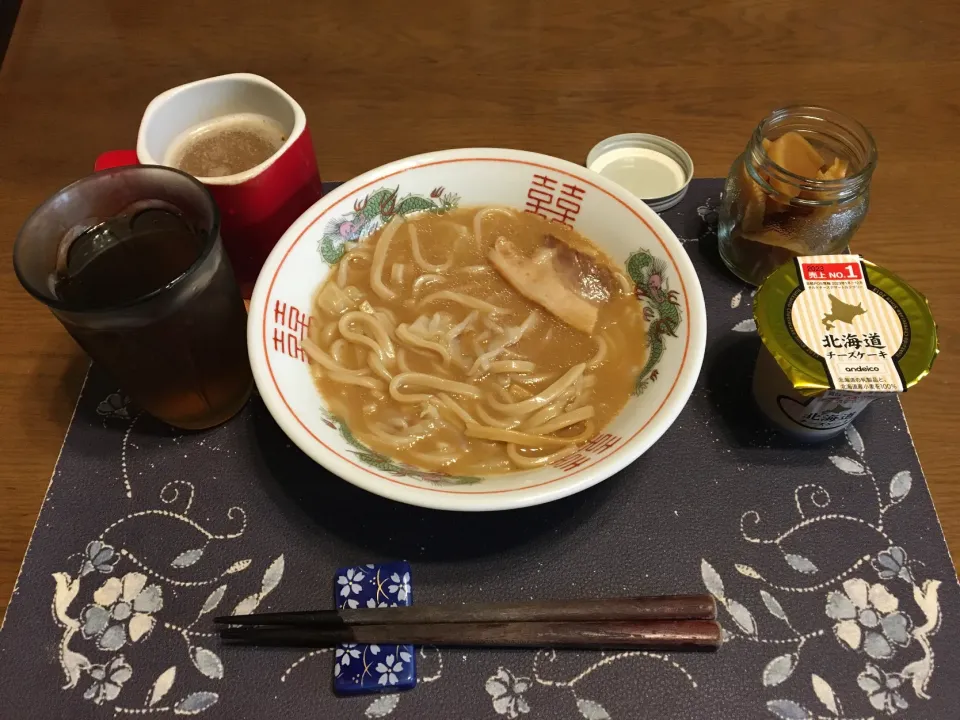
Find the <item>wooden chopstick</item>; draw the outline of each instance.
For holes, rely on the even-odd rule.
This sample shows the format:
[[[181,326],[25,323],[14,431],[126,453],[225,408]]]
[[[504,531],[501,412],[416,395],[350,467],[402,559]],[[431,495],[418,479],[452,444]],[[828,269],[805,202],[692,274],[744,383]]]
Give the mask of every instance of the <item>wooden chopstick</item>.
[[[701,620],[716,619],[716,602],[710,594],[573,600],[556,600],[515,603],[479,603],[445,606],[418,606],[368,609],[285,612],[215,617],[215,623],[235,625],[261,625],[327,628],[352,626],[456,623],[578,621]]]
[[[228,627],[220,629],[221,640],[246,645],[289,647],[328,647],[343,643],[494,647],[534,647],[610,649],[716,650],[722,642],[720,627],[717,622],[708,620],[659,620],[653,621],[529,622],[447,623],[391,625],[362,625],[338,627]]]

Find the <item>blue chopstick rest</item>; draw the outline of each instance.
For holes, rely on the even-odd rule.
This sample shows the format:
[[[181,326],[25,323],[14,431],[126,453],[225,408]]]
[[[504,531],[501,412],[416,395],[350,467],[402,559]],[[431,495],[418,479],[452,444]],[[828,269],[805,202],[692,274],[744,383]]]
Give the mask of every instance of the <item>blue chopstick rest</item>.
[[[344,644],[337,647],[334,660],[334,689],[337,694],[349,695],[412,689],[416,684],[415,649],[413,645],[383,645]],[[367,608],[408,606],[412,604],[409,562],[403,561],[338,568],[334,585],[334,601],[337,608],[362,609]]]

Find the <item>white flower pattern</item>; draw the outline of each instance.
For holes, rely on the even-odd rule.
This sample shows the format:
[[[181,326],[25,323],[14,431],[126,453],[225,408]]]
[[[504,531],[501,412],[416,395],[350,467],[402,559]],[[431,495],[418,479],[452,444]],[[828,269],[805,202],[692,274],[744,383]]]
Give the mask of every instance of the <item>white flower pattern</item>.
[[[836,637],[853,650],[862,648],[866,654],[875,659],[887,659],[894,655],[894,645],[905,646],[910,642],[910,619],[898,610],[899,602],[882,584],[868,584],[865,580],[854,578],[843,582],[843,591],[832,591],[827,597],[826,615],[838,622],[833,626]]]
[[[504,715],[511,720],[515,720],[522,714],[530,713],[530,707],[523,695],[530,687],[530,678],[524,677],[517,677],[509,670],[501,666],[495,675],[487,679],[485,686],[486,691],[491,695],[494,709],[499,715]]]
[[[383,662],[378,663],[375,667],[375,671],[380,674],[378,680],[378,684],[382,686],[395,685],[399,682],[397,674],[403,671],[404,665],[402,659],[399,659],[392,654],[387,654]],[[401,657],[409,654],[405,653],[400,653]],[[409,655],[406,659],[409,661]]]
[[[898,578],[908,583],[913,583],[914,579],[909,567],[906,552],[902,547],[892,546],[887,550],[881,551],[871,562],[881,579],[887,580]]]
[[[123,655],[118,655],[107,663],[94,665],[89,668],[88,674],[93,682],[84,693],[83,697],[99,705],[117,698],[124,683],[132,677],[133,672],[131,666],[127,664]]]
[[[404,573],[402,577],[396,572],[389,577],[392,583],[387,586],[388,593],[394,594],[399,602],[405,602],[409,596],[410,590],[410,573]]]
[[[357,648],[357,643],[349,643],[337,648],[335,652],[335,661],[334,672],[335,676],[339,676],[343,668],[350,665],[352,660],[360,660],[360,652]]]
[[[898,711],[907,708],[908,704],[900,692],[900,689],[904,682],[903,676],[898,673],[888,673],[869,663],[864,671],[857,678],[858,686],[867,693],[870,704],[877,710],[893,715]]]
[[[163,605],[161,588],[156,584],[147,585],[147,576],[138,572],[127,573],[122,579],[110,577],[93,595],[94,603],[86,607],[82,613],[81,632],[85,638],[97,638],[98,647],[102,650],[112,651],[121,648],[129,641],[135,643],[147,636],[153,629],[156,622],[152,614],[160,610]]]
[[[337,583],[341,588],[339,595],[346,598],[352,593],[359,593],[362,589],[360,583],[365,577],[362,571],[349,568],[345,575],[338,576]]]
[[[99,540],[95,540],[87,544],[85,551],[85,559],[80,571],[80,575],[85,575],[91,572],[95,571],[105,574],[111,574],[119,558],[112,546]]]

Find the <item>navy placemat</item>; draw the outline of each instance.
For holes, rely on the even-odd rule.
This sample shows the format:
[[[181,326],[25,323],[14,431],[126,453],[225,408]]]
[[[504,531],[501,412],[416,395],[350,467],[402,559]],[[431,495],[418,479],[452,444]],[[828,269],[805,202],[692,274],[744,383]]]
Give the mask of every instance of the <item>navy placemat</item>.
[[[756,419],[750,398],[750,376],[759,345],[751,318],[751,293],[720,267],[713,228],[720,181],[698,180],[681,205],[664,214],[694,260],[704,287],[710,327],[703,375],[686,409],[660,442],[627,470],[584,493],[541,507],[502,513],[454,514],[403,506],[368,494],[328,474],[291,446],[256,398],[236,419],[212,431],[183,434],[135,413],[102,373],[91,371],[79,402],[0,635],[0,716],[7,718],[89,718],[201,714],[205,718],[615,719],[904,718],[957,720],[960,703],[960,595],[954,570],[897,400],[876,401],[857,421],[855,430],[827,445],[800,448],[775,436]],[[426,603],[708,591],[717,596],[728,641],[717,655],[420,649],[416,659],[420,683],[408,693],[340,699],[331,692],[335,653],[220,647],[210,625],[214,613],[329,607],[335,568],[393,559],[410,560],[416,601]]]

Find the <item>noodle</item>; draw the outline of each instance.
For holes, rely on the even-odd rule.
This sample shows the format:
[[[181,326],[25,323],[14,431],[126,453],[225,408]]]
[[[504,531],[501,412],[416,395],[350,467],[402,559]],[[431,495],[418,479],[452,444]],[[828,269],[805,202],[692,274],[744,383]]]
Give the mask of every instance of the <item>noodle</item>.
[[[407,361],[406,356],[406,349],[401,346],[398,350],[397,359],[398,366],[402,372],[408,373],[413,372],[410,367]]]
[[[383,443],[397,449],[408,448],[424,439],[425,435],[412,432],[402,435],[391,433],[379,423],[372,423],[367,426],[373,434]]]
[[[591,398],[593,391],[589,389],[584,389],[579,392],[574,399],[569,402],[564,406],[564,410],[568,411],[572,411],[586,404]]]
[[[444,263],[440,265],[431,264],[424,259],[419,246],[417,230],[415,225],[409,224],[412,253],[415,261],[419,267],[425,271],[437,273],[443,272],[449,269],[452,264],[452,256]]]
[[[503,208],[444,208],[441,214],[398,215],[344,253],[310,303],[312,319],[301,345],[308,360],[308,372],[322,393],[326,407],[349,427],[359,450],[365,446],[408,465],[460,477],[545,468],[576,451],[615,416],[634,391],[637,374],[646,362],[646,321],[629,279],[615,263],[572,229],[548,223],[535,215]],[[489,256],[499,238],[508,239],[517,259],[535,264],[539,256],[569,289],[576,280],[568,263],[572,258],[581,279],[604,263],[609,271],[593,277],[611,292],[598,306],[593,331],[588,334],[567,323],[550,302],[565,302],[560,291],[551,300],[535,301],[523,293],[522,281],[491,263]],[[564,253],[557,243],[566,243],[571,252]],[[409,232],[398,242],[397,232]],[[576,252],[591,260],[582,263]]]
[[[402,221],[399,216],[387,224],[375,247],[370,274],[370,285],[374,292],[380,297],[388,300],[396,298],[396,294],[382,283],[382,274],[386,257],[390,244]]]
[[[536,368],[536,364],[528,361],[522,361],[513,360],[509,361],[497,361],[490,363],[486,371],[492,374],[512,372],[526,373],[533,372]]]
[[[566,445],[572,443],[574,439],[535,435],[519,431],[483,426],[476,424],[467,424],[465,433],[468,437],[472,437],[518,444],[526,446],[539,447],[554,445]]]
[[[474,242],[479,245],[482,244],[482,240],[481,227],[484,216],[492,213],[505,215],[509,218],[514,219],[514,213],[503,208],[494,206],[479,210],[474,217],[473,224],[473,230]]]
[[[493,332],[499,334],[503,333],[503,328],[498,324],[489,316],[485,316],[483,319],[483,324],[489,329]]]
[[[435,352],[441,356],[445,364],[449,364],[452,359],[448,350],[438,343],[426,340],[412,333],[409,326],[405,324],[397,325],[396,332],[398,339],[407,344],[412,345]]]
[[[345,286],[347,280],[351,262],[357,259],[369,261],[371,258],[371,253],[364,249],[360,248],[356,248],[348,252],[342,257],[339,266],[337,277],[337,283],[341,288]]]
[[[357,376],[366,375],[365,371],[352,370],[343,366],[336,362],[330,357],[326,353],[307,338],[301,339],[301,347],[311,359],[329,371],[335,372],[346,375]]]
[[[416,385],[459,395],[476,398],[480,396],[479,392],[474,386],[422,373],[401,373],[394,377],[389,386],[391,396],[399,402],[407,403],[428,401],[430,396],[422,394],[413,394],[405,395],[399,391],[399,386],[407,384]]]
[[[354,385],[367,388],[373,390],[383,391],[384,387],[383,383],[373,378],[354,375],[343,372],[330,372],[328,376],[331,381],[341,384]]]
[[[447,332],[446,337],[448,341],[458,336],[469,326],[475,321],[478,316],[478,312],[474,310],[460,323],[454,326],[451,330]]]
[[[483,353],[476,344],[478,357],[474,364],[468,372],[468,376],[473,376],[482,370],[486,371],[492,361],[502,353],[505,348],[518,342],[523,337],[524,333],[537,323],[537,312],[532,312],[520,326],[505,329],[500,340],[494,344],[493,348]],[[486,331],[477,338],[478,341],[489,331]]]
[[[413,283],[413,298],[415,299],[423,286],[436,282],[445,282],[447,278],[437,274],[425,274],[419,276]]]
[[[348,349],[348,344],[346,340],[342,338],[339,338],[333,342],[330,347],[330,354],[334,361],[342,365],[344,364],[343,354]]]
[[[355,303],[359,303],[364,297],[364,293],[356,287],[351,285],[344,288],[343,289],[344,294],[352,301]]]
[[[585,365],[581,363],[573,367],[559,379],[537,396],[514,403],[502,403],[493,399],[489,401],[492,408],[509,415],[523,415],[533,411],[555,399],[560,393],[575,382],[584,373]]]
[[[492,273],[496,272],[491,267],[484,265],[472,265],[459,268],[455,271],[470,275]]]
[[[521,422],[517,419],[498,419],[493,417],[483,408],[482,404],[476,404],[475,411],[479,419],[488,425],[494,427],[509,429],[516,427]]]
[[[395,358],[395,348],[385,330],[373,316],[359,311],[352,311],[343,315],[339,322],[339,328],[343,338],[353,343],[360,343],[375,351],[383,362],[392,364]],[[351,322],[366,325],[374,336],[372,339],[360,333],[353,331],[350,327]]]
[[[393,377],[386,368],[377,354],[373,352],[369,352],[367,357],[367,361],[370,368],[378,375],[389,383]]]
[[[557,377],[557,372],[545,372],[535,375],[524,375],[516,378],[516,382],[527,385],[538,384],[550,380],[552,380]]]
[[[536,434],[549,434],[591,418],[595,415],[593,406],[587,406],[565,414],[551,421],[539,426],[529,428],[529,432]]]
[[[598,336],[596,339],[597,347],[597,351],[591,359],[587,361],[587,369],[594,369],[604,361],[607,355],[608,346],[606,341],[603,336]]]
[[[320,345],[329,345],[338,331],[337,321],[328,323],[320,332],[318,340]]]
[[[356,258],[370,260],[372,256],[372,252],[368,249],[363,247],[355,247],[344,254],[342,260],[352,260]]]
[[[551,454],[536,456],[528,456],[520,455],[517,449],[517,445],[513,443],[507,443],[507,454],[509,458],[516,466],[526,469],[530,469],[544,466],[569,455],[576,451],[576,446],[572,445],[563,448]]]
[[[447,394],[440,392],[437,396],[444,405],[448,408],[458,417],[462,420],[464,424],[469,423],[475,423],[475,421],[470,414],[466,411],[454,400]]]
[[[566,405],[570,402],[570,397],[573,389],[569,389],[561,394],[556,400],[537,411],[526,420],[523,425],[526,428],[532,428],[543,424],[554,418],[566,409]]]

